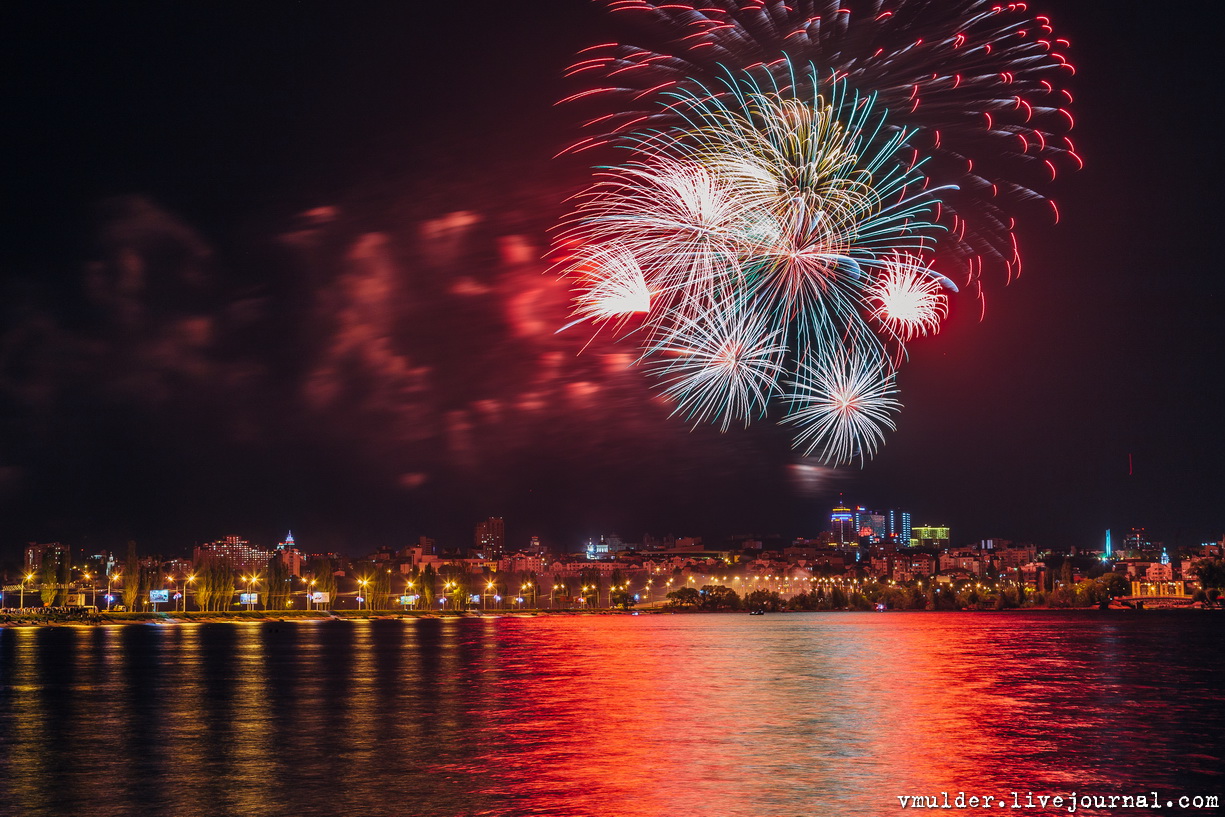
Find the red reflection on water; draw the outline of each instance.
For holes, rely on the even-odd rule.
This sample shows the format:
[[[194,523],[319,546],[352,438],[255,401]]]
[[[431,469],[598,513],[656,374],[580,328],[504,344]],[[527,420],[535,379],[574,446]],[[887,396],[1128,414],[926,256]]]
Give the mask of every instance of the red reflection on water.
[[[0,631],[0,803],[25,813],[332,814],[777,817],[903,814],[897,797],[968,794],[1006,799],[1010,816],[1067,814],[1067,808],[1012,809],[1011,795],[1133,794],[1154,789],[1172,794],[1214,794],[1225,749],[1225,697],[1216,682],[1225,664],[1214,622],[1192,616],[1061,614],[819,614],[590,616]],[[1076,814],[1109,814],[1110,810],[1078,808]]]

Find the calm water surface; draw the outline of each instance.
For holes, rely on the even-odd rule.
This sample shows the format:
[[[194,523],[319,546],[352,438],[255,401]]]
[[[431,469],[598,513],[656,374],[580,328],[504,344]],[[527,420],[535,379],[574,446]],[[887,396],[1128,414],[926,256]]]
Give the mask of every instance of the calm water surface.
[[[772,817],[902,814],[896,795],[947,791],[1128,794],[1155,789],[1162,794],[1225,794],[1225,617],[1208,613],[1152,613],[663,615],[41,628],[0,631],[0,815],[528,815]],[[1046,809],[959,812],[1010,815],[1068,813]],[[1079,814],[1154,814],[1081,808]]]

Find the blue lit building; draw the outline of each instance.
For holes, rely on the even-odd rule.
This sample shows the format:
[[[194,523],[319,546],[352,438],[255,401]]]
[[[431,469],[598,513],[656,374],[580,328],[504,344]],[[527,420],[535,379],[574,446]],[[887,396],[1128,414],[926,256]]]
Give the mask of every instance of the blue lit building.
[[[912,530],[910,513],[891,509],[888,513],[888,538],[893,541],[904,546],[909,546]]]

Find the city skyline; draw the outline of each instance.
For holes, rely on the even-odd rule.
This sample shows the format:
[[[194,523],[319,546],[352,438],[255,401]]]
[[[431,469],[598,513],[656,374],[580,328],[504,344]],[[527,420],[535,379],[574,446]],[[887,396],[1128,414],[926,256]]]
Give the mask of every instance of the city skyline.
[[[548,541],[529,531],[507,538],[504,518],[494,517],[475,523],[471,542],[448,542],[426,534],[410,535],[398,542],[353,542],[339,550],[316,546],[313,551],[299,547],[291,529],[283,538],[271,537],[274,544],[262,545],[263,538],[230,533],[216,538],[196,538],[187,543],[169,543],[159,548],[141,547],[134,540],[109,546],[42,540],[22,544],[21,572],[38,566],[32,555],[49,551],[59,554],[77,554],[84,560],[116,559],[133,543],[142,556],[156,555],[175,563],[188,564],[221,554],[243,569],[252,569],[274,555],[291,554],[299,567],[312,557],[362,559],[373,553],[400,553],[416,549],[423,553],[496,562],[517,555],[581,556],[601,560],[627,553],[647,553],[681,547],[739,550],[749,542],[769,552],[814,545],[838,550],[881,546],[939,551],[1023,545],[1056,555],[1101,552],[1106,559],[1119,553],[1193,550],[1219,541],[1217,537],[1168,542],[1153,536],[1142,525],[1106,530],[1097,538],[1066,546],[996,535],[971,539],[955,533],[956,528],[947,524],[911,524],[909,512],[897,509],[873,512],[864,506],[839,502],[814,529],[798,536],[763,530],[735,533],[719,540],[673,532],[647,532],[627,536],[612,528],[576,541]],[[10,563],[0,562],[0,570],[15,567]],[[176,552],[190,558],[175,557]]]
[[[471,542],[476,521],[497,515],[552,542],[656,530],[717,539],[752,530],[804,536],[841,493],[912,511],[916,522],[949,523],[969,541],[996,536],[1067,546],[1142,525],[1160,540],[1191,543],[1219,538],[1224,452],[1214,425],[1224,402],[1218,320],[1222,282],[1212,272],[1210,208],[1196,206],[1220,175],[1215,149],[1196,132],[1214,132],[1206,70],[1169,83],[1128,42],[1204,58],[1207,34],[1183,11],[1152,32],[1142,18],[1083,6],[1051,9],[1075,56],[1076,133],[1086,169],[1057,183],[1062,223],[1023,228],[1027,268],[1012,285],[986,280],[985,315],[972,295],[954,300],[944,330],[912,345],[898,430],[867,467],[830,470],[792,455],[787,436],[765,424],[724,434],[671,417],[630,364],[633,347],[558,328],[565,323],[564,299],[539,259],[562,201],[588,177],[583,160],[549,158],[576,136],[573,114],[552,104],[575,89],[561,75],[576,51],[620,35],[623,26],[578,0],[511,10],[490,2],[459,9],[371,7],[351,14],[309,6],[298,16],[175,13],[131,5],[110,9],[10,9],[15,67],[5,74],[20,143],[4,217],[15,239],[3,249],[1,507],[9,523],[0,551],[13,557],[30,540],[148,547],[241,530],[270,542],[292,527],[331,549],[398,543],[425,532],[452,543]],[[1183,134],[1133,112],[1135,98],[1157,99],[1203,126]],[[127,65],[126,52],[145,54],[158,71]],[[470,12],[492,23],[475,35],[464,25]]]

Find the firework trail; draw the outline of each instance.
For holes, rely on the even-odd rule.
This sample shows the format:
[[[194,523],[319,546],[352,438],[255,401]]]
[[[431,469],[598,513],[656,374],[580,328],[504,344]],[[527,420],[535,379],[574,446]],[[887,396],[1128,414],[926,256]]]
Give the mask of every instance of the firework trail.
[[[894,375],[910,340],[937,333],[956,285],[936,268],[939,258],[955,258],[972,282],[985,261],[1001,261],[1011,276],[1019,267],[1011,208],[1042,199],[1028,173],[1035,162],[1054,176],[1057,162],[1079,162],[1066,135],[1070,97],[1056,85],[1070,71],[1045,18],[1030,18],[1021,3],[999,8],[975,1],[895,0],[844,4],[706,0],[695,4],[609,0],[614,11],[633,13],[666,38],[666,45],[651,49],[613,44],[592,48],[570,73],[598,78],[599,85],[574,97],[615,107],[587,124],[599,132],[572,149],[609,146],[621,149],[622,163],[602,168],[558,231],[559,268],[575,285],[574,323],[610,324],[638,338],[642,358],[679,415],[728,427],[765,415],[773,401],[784,406],[783,422],[798,427],[794,446],[837,466],[873,456],[899,407]]]

